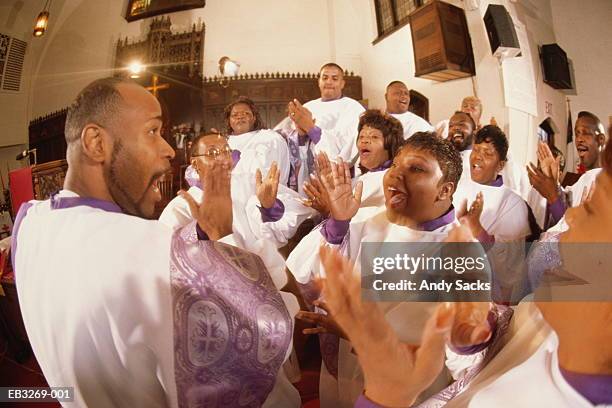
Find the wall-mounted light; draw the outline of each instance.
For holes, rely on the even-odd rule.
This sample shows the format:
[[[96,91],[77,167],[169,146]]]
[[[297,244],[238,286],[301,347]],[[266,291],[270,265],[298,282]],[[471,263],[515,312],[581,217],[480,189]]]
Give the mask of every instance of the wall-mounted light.
[[[219,83],[224,88],[228,87],[230,82],[230,78],[237,75],[240,68],[240,64],[226,56],[223,56],[219,61],[219,71],[222,77]]]
[[[143,64],[138,61],[134,61],[128,66],[129,76],[134,79],[139,78],[144,68]]]
[[[35,25],[33,31],[33,37],[41,37],[46,31],[48,25],[49,17],[50,13],[49,12],[51,0],[46,0],[45,4],[42,11],[39,14],[36,20]]]

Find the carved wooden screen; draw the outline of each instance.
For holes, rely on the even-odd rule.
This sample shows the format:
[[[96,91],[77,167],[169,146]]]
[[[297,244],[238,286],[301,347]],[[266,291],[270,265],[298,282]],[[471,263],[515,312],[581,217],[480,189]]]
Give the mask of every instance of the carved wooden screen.
[[[205,78],[203,86],[203,129],[214,128],[225,131],[225,125],[223,114],[224,107],[234,101],[240,96],[246,96],[253,100],[256,104],[266,125],[271,128],[286,117],[287,102],[295,98],[303,103],[310,100],[320,98],[320,93],[317,81],[317,74],[296,74],[282,73],[270,74],[244,75],[231,79],[228,87],[224,88],[220,86],[218,78]],[[345,78],[346,84],[344,90],[345,95],[357,100],[362,100],[362,90],[361,77],[346,73]]]
[[[66,151],[66,144],[64,131],[67,109],[65,109],[37,118],[31,121],[29,127],[29,149],[37,149],[37,163],[40,164],[56,160],[65,159]]]

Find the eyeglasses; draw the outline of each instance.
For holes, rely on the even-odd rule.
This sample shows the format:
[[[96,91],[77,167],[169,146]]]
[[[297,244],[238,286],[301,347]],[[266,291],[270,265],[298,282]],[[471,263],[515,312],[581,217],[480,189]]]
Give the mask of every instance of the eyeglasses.
[[[205,152],[201,154],[192,155],[191,157],[194,158],[204,156],[204,157],[213,158],[213,159],[221,155],[225,155],[227,156],[231,155],[232,151],[232,149],[228,146],[226,146],[222,148],[211,147]]]
[[[249,111],[240,111],[238,112],[232,112],[230,115],[231,118],[239,118],[244,116],[247,117],[252,117],[253,115],[253,113]]]

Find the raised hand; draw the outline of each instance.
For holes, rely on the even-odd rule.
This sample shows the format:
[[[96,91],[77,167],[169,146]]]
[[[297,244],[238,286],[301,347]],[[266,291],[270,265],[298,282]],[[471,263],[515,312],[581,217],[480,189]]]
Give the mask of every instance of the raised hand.
[[[315,156],[315,160],[317,175],[321,178],[326,178],[331,181],[332,177],[331,162],[325,152],[320,152]]]
[[[484,230],[480,221],[480,219],[483,209],[484,201],[482,192],[479,192],[468,210],[467,205],[467,199],[462,202],[457,214],[457,217],[461,224],[467,226],[474,237],[478,237]]]
[[[303,205],[313,208],[325,217],[329,216],[329,195],[320,180],[320,176],[310,176],[310,182],[304,182],[303,189],[308,198],[302,201]]]
[[[263,208],[271,208],[275,203],[277,196],[280,177],[280,172],[277,163],[273,162],[267,174],[265,179],[262,179],[262,174],[259,168],[256,171],[256,195],[260,202]]]
[[[227,162],[223,162],[216,160],[210,162],[202,163],[198,166],[199,174],[203,189],[203,199],[201,204],[198,204],[190,194],[184,191],[178,192],[188,203],[193,217],[197,220],[198,224],[211,240],[217,240],[232,233],[232,220],[233,222],[231,191],[230,187],[231,183],[231,165]]]
[[[554,203],[558,197],[558,181],[551,175],[547,176],[543,171],[532,163],[530,163],[526,168],[530,183],[548,202],[550,204]]]
[[[326,278],[322,280],[323,292],[328,308],[336,321],[348,337],[357,355],[364,374],[366,396],[371,400],[383,406],[411,406],[420,393],[430,385],[442,369],[445,357],[445,344],[450,334],[454,316],[454,306],[446,303],[438,307],[435,313],[428,321],[419,347],[401,343],[376,303],[362,301],[359,275],[353,273],[353,265],[336,251],[324,245],[320,249],[320,257],[326,272]]]
[[[347,336],[335,320],[329,308],[324,301],[317,300],[312,303],[324,310],[327,314],[305,311],[300,311],[296,316],[296,318],[315,325],[317,327],[310,328],[306,328],[303,330],[303,334],[308,334],[331,333],[343,338],[348,339]]]
[[[552,177],[558,185],[560,173],[560,162],[561,156],[555,158],[552,153],[547,143],[541,142],[538,143],[537,156],[540,168],[546,177]]]
[[[295,123],[296,127],[306,133],[312,129],[315,125],[312,113],[300,103],[297,99],[293,99],[293,101],[290,101],[288,105],[289,116],[294,123]]]
[[[586,203],[590,201],[593,195],[595,187],[595,182],[592,182],[590,186],[584,186],[581,196],[580,202],[577,204],[581,204]]]
[[[329,197],[329,207],[331,217],[338,221],[349,220],[356,214],[360,206],[363,188],[363,184],[360,180],[356,186],[353,194],[349,165],[340,159],[338,163],[331,163],[332,179],[324,178],[320,180],[322,182]]]

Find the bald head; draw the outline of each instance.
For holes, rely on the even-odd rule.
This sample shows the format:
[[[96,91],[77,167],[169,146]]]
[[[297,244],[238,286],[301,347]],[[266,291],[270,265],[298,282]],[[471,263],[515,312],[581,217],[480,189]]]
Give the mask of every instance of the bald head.
[[[483,109],[481,100],[474,96],[468,96],[463,99],[461,105],[461,111],[468,113],[474,121],[477,127],[480,126],[480,121]]]

